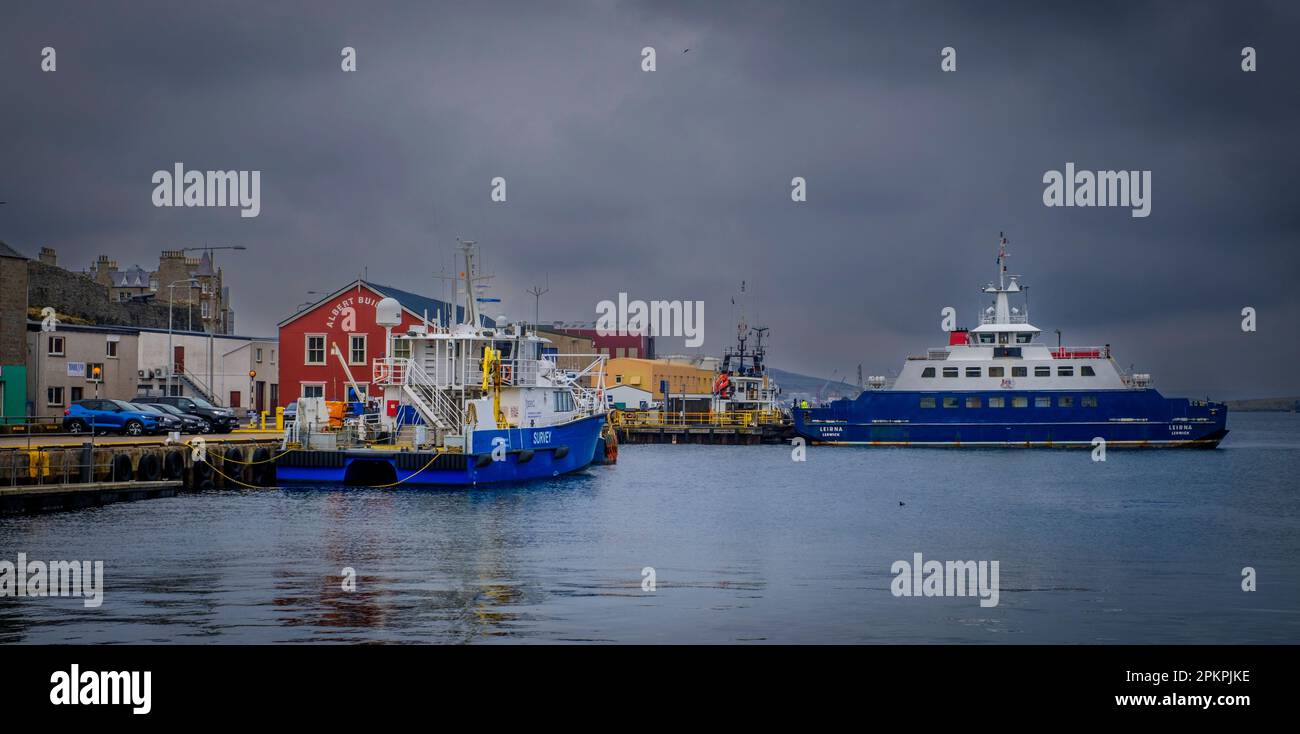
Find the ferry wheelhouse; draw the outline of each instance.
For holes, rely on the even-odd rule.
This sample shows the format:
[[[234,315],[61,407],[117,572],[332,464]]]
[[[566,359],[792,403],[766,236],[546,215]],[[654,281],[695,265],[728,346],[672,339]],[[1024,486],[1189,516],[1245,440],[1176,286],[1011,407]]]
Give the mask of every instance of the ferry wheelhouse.
[[[897,379],[871,378],[868,388],[852,400],[839,400],[814,408],[795,408],[793,415],[795,433],[817,443],[901,446],[1086,447],[1101,439],[1110,447],[1215,447],[1225,437],[1227,408],[1223,403],[1163,397],[1152,385],[1150,374],[1124,372],[1115,362],[1109,345],[1051,348],[1037,340],[1042,331],[1029,322],[1027,304],[1011,305],[1012,297],[1023,297],[1026,287],[1017,276],[1007,274],[1005,237],[999,243],[997,280],[982,289],[993,301],[981,315],[978,327],[950,331],[947,345],[907,359]]]
[[[605,423],[604,355],[555,355],[543,351],[549,341],[520,323],[487,328],[478,316],[472,243],[465,243],[465,321],[453,325],[427,321],[395,335],[392,329],[402,323],[400,303],[388,297],[377,304],[377,322],[386,328],[385,356],[373,360],[373,383],[382,389],[381,410],[350,423],[350,431],[311,433],[312,421],[301,412],[287,439],[304,449],[286,454],[277,463],[278,479],[283,482],[362,484],[466,485],[557,476],[582,469],[593,462]],[[560,369],[560,357],[587,357],[591,363],[581,370]]]

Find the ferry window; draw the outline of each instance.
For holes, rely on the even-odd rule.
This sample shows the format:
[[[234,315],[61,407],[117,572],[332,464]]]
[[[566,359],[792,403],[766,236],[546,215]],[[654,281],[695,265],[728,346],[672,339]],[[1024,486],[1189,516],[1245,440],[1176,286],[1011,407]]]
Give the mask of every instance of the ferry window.
[[[325,335],[306,335],[306,341],[305,364],[314,364],[321,365],[325,364]]]
[[[977,396],[966,397],[966,408],[981,408],[981,398]]]
[[[1001,397],[990,397],[988,401],[988,407],[993,408],[1005,408],[1005,398]]]
[[[1085,365],[1080,367],[1080,375],[1086,377],[1091,377],[1096,376],[1094,369],[1090,366]]]
[[[920,400],[920,408],[936,408],[936,399],[933,397],[921,397]]]
[[[988,376],[992,378],[999,378],[1004,377],[1005,373],[1005,367],[988,367]]]
[[[1027,397],[1023,396],[1015,396],[1012,403],[1013,408],[1026,408],[1028,405],[1028,401]]]
[[[985,344],[990,344],[994,343],[994,335],[990,333],[981,333],[979,336],[980,343]]]
[[[1050,377],[1051,371],[1050,367],[1046,366],[1035,366],[1035,377]]]
[[[943,370],[943,378],[954,378],[958,377],[958,368],[954,367],[944,367]]]
[[[574,410],[574,404],[572,396],[569,392],[555,392],[555,412],[567,412]]]
[[[924,368],[921,376],[924,378],[934,378],[936,373],[934,366]]]
[[[1027,377],[1027,367],[1021,366],[1012,367],[1012,377]]]
[[[1062,366],[1057,368],[1057,377],[1072,377],[1074,373],[1073,372],[1073,366]]]
[[[1031,342],[1032,338],[1032,333],[1018,333],[1016,339],[1016,343],[1021,344],[1027,344]]]
[[[349,364],[362,365],[366,364],[366,345],[367,339],[366,335],[353,335],[350,337],[349,352]]]
[[[406,339],[396,339],[393,343],[393,357],[401,359],[411,359],[411,341]]]
[[[958,407],[958,403],[957,398],[953,397],[943,397],[943,408],[954,408]]]
[[[1097,407],[1097,400],[1096,396],[1082,396],[1081,399],[1081,407]]]
[[[1074,399],[1073,396],[1062,396],[1058,398],[1058,407],[1068,408],[1073,406]]]
[[[1036,396],[1035,399],[1035,407],[1051,407],[1051,400],[1050,396]]]
[[[967,367],[965,370],[965,376],[969,378],[970,377],[975,377],[977,378],[981,376],[981,367]]]

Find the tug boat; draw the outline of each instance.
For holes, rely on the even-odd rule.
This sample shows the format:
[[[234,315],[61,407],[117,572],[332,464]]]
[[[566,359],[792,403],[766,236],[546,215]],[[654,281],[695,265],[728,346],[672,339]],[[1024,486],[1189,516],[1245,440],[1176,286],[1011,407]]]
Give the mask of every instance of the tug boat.
[[[401,304],[388,297],[377,303],[377,323],[386,327],[386,355],[373,361],[372,382],[382,388],[382,411],[348,420],[339,430],[313,430],[322,423],[312,417],[321,410],[301,400],[298,418],[286,433],[285,452],[276,462],[279,482],[376,486],[419,485],[465,486],[553,477],[581,470],[596,460],[605,463],[607,450],[599,442],[606,419],[603,372],[606,358],[602,355],[581,355],[594,359],[582,370],[561,370],[558,358],[577,356],[545,353],[544,345],[551,343],[521,323],[487,328],[478,313],[473,243],[462,243],[465,264],[463,321],[457,324],[425,323],[412,326],[403,334],[392,333],[402,322]]]
[[[768,375],[764,361],[765,355],[763,340],[769,331],[768,327],[749,327],[743,316],[737,326],[737,345],[725,350],[713,382],[710,409],[714,414],[726,415],[737,414],[751,414],[764,421],[783,419],[779,401],[780,388]],[[747,346],[751,334],[756,342],[752,349]]]
[[[1223,403],[1163,397],[1151,384],[1150,374],[1124,372],[1113,359],[1110,345],[1051,348],[1037,341],[1041,330],[1029,323],[1027,304],[1011,305],[1012,296],[1023,299],[1027,287],[1017,275],[1007,275],[1007,239],[999,241],[997,281],[981,289],[993,299],[975,328],[950,330],[947,345],[907,359],[896,380],[873,376],[857,398],[837,400],[817,407],[796,407],[793,411],[794,433],[814,443],[885,446],[951,447],[1092,447],[1104,442],[1107,447],[1216,447],[1226,435],[1227,406]]]

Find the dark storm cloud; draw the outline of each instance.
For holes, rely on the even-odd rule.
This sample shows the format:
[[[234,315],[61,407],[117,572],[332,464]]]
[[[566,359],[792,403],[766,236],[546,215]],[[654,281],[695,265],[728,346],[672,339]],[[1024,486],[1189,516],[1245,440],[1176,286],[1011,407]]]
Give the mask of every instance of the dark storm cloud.
[[[732,334],[729,297],[744,279],[750,288],[750,321],[772,326],[774,365],[816,374],[884,373],[941,338],[938,311],[950,304],[967,324],[984,304],[976,288],[993,276],[996,234],[1009,233],[1012,269],[1031,283],[1033,322],[1073,343],[1113,343],[1122,361],[1152,370],[1163,387],[1233,396],[1295,393],[1297,298],[1297,86],[1288,57],[1300,25],[1289,3],[1091,3],[1075,7],[979,3],[626,3],[305,4],[33,4],[5,10],[0,29],[0,151],[0,238],[28,252],[54,245],[65,263],[80,266],[101,253],[148,266],[162,248],[218,243],[245,244],[249,251],[226,258],[240,331],[265,333],[312,290],[333,290],[367,267],[374,280],[434,294],[456,235],[481,241],[507,314],[530,317],[533,301],[522,290],[549,277],[543,319],[593,319],[596,301],[617,296],[706,300],[706,351],[718,353]],[[177,160],[191,168],[262,170],[262,214],[242,220],[236,210],[154,209],[149,176]],[[1132,219],[1125,209],[1045,209],[1042,174],[1069,161],[1088,169],[1150,169],[1153,181],[1152,216]],[[1239,311],[1248,304],[1260,310],[1260,333],[1242,334]],[[491,177],[508,179],[508,204],[488,201]],[[958,72],[939,72],[939,48],[957,48]],[[39,72],[40,48],[58,49],[58,72]],[[1240,48],[1258,48],[1259,72],[1240,71]],[[790,202],[791,177],[808,179],[809,202]],[[341,73],[339,50],[357,48],[359,71]],[[641,47],[658,50],[658,71],[641,72]]]

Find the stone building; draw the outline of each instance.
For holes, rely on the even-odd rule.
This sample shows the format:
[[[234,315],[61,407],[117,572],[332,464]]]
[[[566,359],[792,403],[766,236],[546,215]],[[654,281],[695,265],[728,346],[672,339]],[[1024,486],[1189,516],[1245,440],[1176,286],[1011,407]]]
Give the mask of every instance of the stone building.
[[[107,290],[110,301],[122,303],[138,301],[171,304],[187,330],[234,334],[234,314],[230,304],[229,288],[224,284],[224,271],[215,265],[213,254],[206,250],[198,257],[191,257],[183,250],[163,250],[160,255],[157,270],[147,271],[137,265],[124,269],[105,255],[100,255],[85,274]],[[56,265],[56,252],[49,247],[41,250],[41,263]]]
[[[5,243],[0,242],[0,422],[22,422],[26,407],[26,374],[27,352],[26,329],[28,302],[28,262],[26,258]]]

